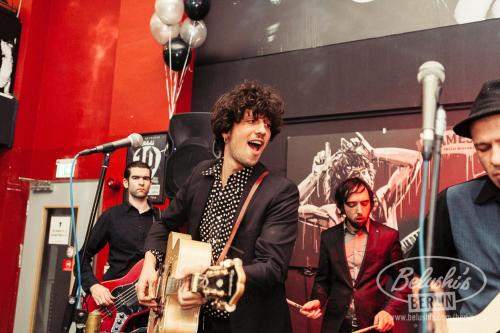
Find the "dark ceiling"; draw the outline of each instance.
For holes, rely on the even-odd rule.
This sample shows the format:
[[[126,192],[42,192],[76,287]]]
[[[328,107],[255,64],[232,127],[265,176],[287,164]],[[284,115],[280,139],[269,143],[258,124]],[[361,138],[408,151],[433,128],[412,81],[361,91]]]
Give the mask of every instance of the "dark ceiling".
[[[458,0],[287,0],[212,0],[210,12],[205,19],[208,35],[206,42],[197,50],[196,61],[197,66],[290,51],[311,48],[345,42],[415,31],[456,24],[453,14]]]

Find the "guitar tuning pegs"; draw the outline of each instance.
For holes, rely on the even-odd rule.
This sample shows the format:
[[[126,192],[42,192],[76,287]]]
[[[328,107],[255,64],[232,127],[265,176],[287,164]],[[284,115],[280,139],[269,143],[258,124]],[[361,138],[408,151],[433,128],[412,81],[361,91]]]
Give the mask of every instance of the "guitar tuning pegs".
[[[236,305],[234,304],[229,304],[225,303],[224,306],[224,310],[228,312],[234,312],[236,308]]]
[[[214,288],[205,288],[202,293],[206,296],[204,297],[223,297],[225,296],[225,292],[223,290],[219,290]]]
[[[222,305],[219,300],[215,300],[210,303],[211,307],[215,309],[222,310],[224,309]]]

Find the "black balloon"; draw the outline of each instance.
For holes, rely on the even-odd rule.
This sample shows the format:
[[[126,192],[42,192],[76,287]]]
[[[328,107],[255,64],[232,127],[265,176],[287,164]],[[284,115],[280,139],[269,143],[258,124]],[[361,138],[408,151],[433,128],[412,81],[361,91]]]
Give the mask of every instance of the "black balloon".
[[[172,39],[170,45],[167,41],[163,52],[163,56],[164,60],[168,67],[175,71],[182,71],[184,64],[188,65],[190,60],[190,50],[188,44],[183,40],[179,37]],[[186,58],[188,59],[186,63]]]
[[[210,8],[210,0],[184,0],[184,7],[186,14],[191,20],[196,21],[202,20],[208,13],[208,12]]]

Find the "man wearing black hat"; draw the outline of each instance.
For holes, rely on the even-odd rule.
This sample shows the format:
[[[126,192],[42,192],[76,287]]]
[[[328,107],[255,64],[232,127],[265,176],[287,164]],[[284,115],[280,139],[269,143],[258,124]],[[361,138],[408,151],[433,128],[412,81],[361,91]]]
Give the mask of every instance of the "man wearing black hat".
[[[500,79],[485,83],[473,104],[469,116],[454,127],[454,132],[461,136],[472,139],[480,162],[486,174],[479,178],[449,187],[438,195],[436,207],[436,218],[431,242],[433,247],[432,255],[453,258],[454,260],[434,258],[431,263],[433,277],[451,277],[457,284],[448,284],[449,292],[454,290],[459,314],[465,316],[476,315],[487,306],[500,290],[500,122]]]

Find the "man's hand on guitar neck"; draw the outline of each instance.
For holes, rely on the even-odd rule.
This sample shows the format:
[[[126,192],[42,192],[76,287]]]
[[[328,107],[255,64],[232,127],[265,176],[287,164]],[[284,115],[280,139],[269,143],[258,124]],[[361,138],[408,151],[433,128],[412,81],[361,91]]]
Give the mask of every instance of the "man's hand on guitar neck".
[[[181,287],[178,291],[178,300],[180,305],[183,310],[187,310],[204,304],[208,301],[199,293],[194,293],[189,290],[189,281],[188,283],[189,278],[186,278],[183,283]]]
[[[109,289],[101,285],[96,283],[90,287],[90,292],[95,302],[98,306],[103,306],[103,305],[107,306],[112,305],[115,298],[111,293]]]
[[[151,307],[157,306],[156,299],[156,288],[158,277],[158,275],[155,269],[156,265],[156,258],[150,251],[146,252],[143,267],[140,276],[136,285],[136,291],[139,303],[146,306]]]
[[[194,266],[186,267],[174,277],[177,279],[183,279],[183,282],[181,286],[178,290],[178,300],[180,305],[183,310],[191,309],[191,308],[205,304],[207,301],[200,293],[190,292],[191,284],[191,276],[196,273],[202,273],[206,271],[208,267],[198,265]]]

